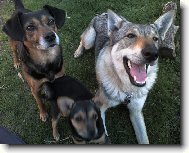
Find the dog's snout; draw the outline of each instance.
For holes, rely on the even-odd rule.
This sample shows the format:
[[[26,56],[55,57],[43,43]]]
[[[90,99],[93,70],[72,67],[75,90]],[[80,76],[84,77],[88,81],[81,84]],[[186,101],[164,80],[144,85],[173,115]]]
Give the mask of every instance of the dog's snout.
[[[93,139],[95,136],[95,130],[93,126],[89,125],[87,126],[88,134],[88,139]]]
[[[145,46],[142,50],[142,54],[146,61],[147,60],[149,62],[151,62],[157,59],[158,57],[158,51],[154,45],[149,45],[149,44]]]
[[[55,41],[56,37],[55,33],[53,32],[49,32],[44,36],[46,37],[44,37],[47,42],[51,42]]]

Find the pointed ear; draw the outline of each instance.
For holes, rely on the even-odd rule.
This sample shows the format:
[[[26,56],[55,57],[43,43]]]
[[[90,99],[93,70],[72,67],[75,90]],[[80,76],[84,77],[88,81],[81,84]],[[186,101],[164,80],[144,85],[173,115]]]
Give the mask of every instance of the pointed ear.
[[[123,19],[111,10],[108,9],[107,13],[108,15],[108,36],[110,36],[110,34],[111,34],[113,30],[118,29],[119,29],[123,21]]]
[[[176,11],[172,10],[170,11],[169,11],[158,18],[154,23],[157,28],[159,33],[162,40],[164,40],[166,33],[172,24],[175,16],[175,12]]]
[[[21,17],[22,13],[20,12],[18,12],[18,13],[7,21],[3,27],[3,29],[2,29],[8,36],[14,40],[19,41],[23,41],[24,39],[24,32],[21,22]]]
[[[49,12],[55,20],[55,25],[56,23],[57,28],[60,28],[64,25],[66,14],[64,10],[60,9],[47,5],[43,6],[43,8]]]
[[[57,104],[59,109],[63,116],[68,116],[70,113],[70,111],[74,103],[74,100],[70,98],[66,97],[59,97],[57,100]]]

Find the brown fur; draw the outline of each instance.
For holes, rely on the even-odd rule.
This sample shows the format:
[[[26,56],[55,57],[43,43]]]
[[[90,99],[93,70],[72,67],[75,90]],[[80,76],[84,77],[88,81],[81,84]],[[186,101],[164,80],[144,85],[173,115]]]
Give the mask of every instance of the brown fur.
[[[15,7],[16,9],[12,16],[6,23],[3,27],[3,31],[10,37],[10,44],[13,56],[14,64],[15,69],[17,69],[21,62],[22,68],[22,73],[24,78],[28,84],[40,110],[40,117],[42,121],[46,121],[47,115],[44,104],[42,102],[38,94],[41,84],[47,81],[51,81],[55,79],[64,75],[63,61],[62,56],[62,52],[61,47],[59,43],[59,38],[56,33],[57,32],[57,28],[61,28],[63,26],[65,18],[65,11],[57,8],[46,5],[41,10],[33,12],[29,10],[25,9],[21,1],[17,0],[15,3]]]

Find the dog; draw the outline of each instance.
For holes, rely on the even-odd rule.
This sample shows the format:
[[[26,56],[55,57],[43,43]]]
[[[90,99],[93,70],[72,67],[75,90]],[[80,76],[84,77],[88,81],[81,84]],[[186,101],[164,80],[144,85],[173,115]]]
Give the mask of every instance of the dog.
[[[53,82],[46,82],[41,85],[39,94],[44,101],[49,101],[51,105],[52,124],[53,134],[54,139],[57,141],[60,139],[60,135],[58,131],[58,126],[57,128],[58,121],[61,116],[68,117],[70,126],[72,131],[72,135],[73,141],[76,144],[96,143],[103,144],[106,142],[106,138],[103,124],[101,116],[100,110],[97,106],[92,100],[93,96],[87,88],[75,79],[69,76],[64,76],[54,80]]]
[[[13,54],[14,66],[17,70],[21,62],[22,67],[21,67],[24,78],[28,84],[35,99],[38,105],[40,112],[40,118],[42,121],[46,121],[47,115],[44,104],[42,103],[40,98],[38,97],[38,93],[39,87],[43,82],[55,80],[53,79],[63,76],[64,72],[62,53],[62,49],[59,38],[57,34],[57,29],[63,27],[65,20],[65,11],[48,5],[43,6],[41,10],[36,11],[32,11],[25,9],[23,3],[19,0],[15,0],[15,11],[12,16],[5,24],[3,27],[3,31],[8,35],[10,39],[11,49]]]
[[[155,82],[158,70],[158,50],[160,45],[160,40],[164,40],[166,33],[173,21],[175,15],[175,11],[169,11],[158,18],[154,23],[146,25],[132,23],[123,17],[110,10],[106,11],[108,12],[94,17],[87,28],[82,34],[80,44],[77,50],[75,51],[74,56],[76,58],[82,55],[84,49],[88,50],[93,47],[95,48],[96,66],[96,74],[99,86],[99,89],[96,94],[94,100],[99,106],[100,108],[106,135],[108,134],[105,124],[105,112],[108,108],[117,106],[122,103],[126,103],[130,113],[130,117],[136,136],[138,143],[143,144],[149,144],[149,140],[147,135],[146,128],[142,112],[142,109],[148,94]]]

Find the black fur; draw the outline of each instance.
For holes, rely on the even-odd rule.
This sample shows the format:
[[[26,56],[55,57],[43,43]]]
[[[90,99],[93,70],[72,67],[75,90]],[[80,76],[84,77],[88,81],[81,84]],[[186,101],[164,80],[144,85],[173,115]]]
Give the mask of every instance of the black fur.
[[[22,44],[24,43],[19,42],[17,46],[18,46],[19,50],[19,56],[22,62],[26,65],[27,69],[27,73],[31,76],[36,79],[48,78],[50,82],[51,81],[55,79],[54,78],[55,74],[59,72],[62,68],[63,63],[62,52],[63,51],[60,51],[60,55],[56,57],[58,58],[51,63],[47,63],[43,65],[36,64],[30,57],[29,52],[28,52],[26,47]]]
[[[63,96],[69,97],[70,98],[74,100],[74,101],[91,99],[93,96],[87,88],[79,82],[73,78],[69,76],[64,76],[59,78],[58,78],[53,81],[52,83],[48,82],[43,83],[40,88],[39,92],[39,96],[44,100],[42,101],[50,101],[50,104],[53,104],[54,107],[54,103],[57,105],[56,101],[58,97]],[[56,116],[52,116],[56,118],[58,117]],[[54,114],[56,114],[55,112]]]
[[[52,16],[55,20],[55,25],[56,23],[57,28],[61,28],[64,24],[65,20],[65,15],[66,17],[65,11],[48,5],[43,6],[43,9],[36,12],[33,12],[27,9],[25,9],[21,1],[19,0],[15,0],[15,7],[16,9],[12,16],[5,24],[2,29],[11,39],[18,41],[24,41],[25,39],[24,24],[29,18],[35,16],[36,18],[45,13],[47,13]]]
[[[24,41],[24,34],[25,36],[21,21],[22,12],[18,12],[14,15],[13,16],[13,17],[7,21],[5,25],[4,25],[2,30],[8,35],[11,39],[19,41]]]
[[[42,7],[44,8],[44,9],[48,11],[55,20],[55,23],[59,29],[60,28],[64,25],[66,15],[65,11],[48,5],[46,5]]]
[[[69,116],[69,123],[72,131],[73,137],[79,141],[79,140],[90,141],[86,139],[77,134],[77,133],[71,122],[71,119],[77,111],[82,110],[89,110],[93,108],[94,108],[98,115],[97,124],[98,131],[98,135],[94,139],[98,139],[103,135],[104,131],[104,128],[100,112],[100,110],[92,100],[93,96],[87,88],[79,82],[73,78],[69,76],[64,76],[62,77],[57,79],[52,82],[46,82],[41,86],[39,94],[41,98],[45,101],[50,101],[51,107],[51,111],[52,118],[56,119],[58,117],[59,111],[57,104],[57,98],[61,96],[65,96],[70,98],[74,100],[75,102],[72,106]]]

